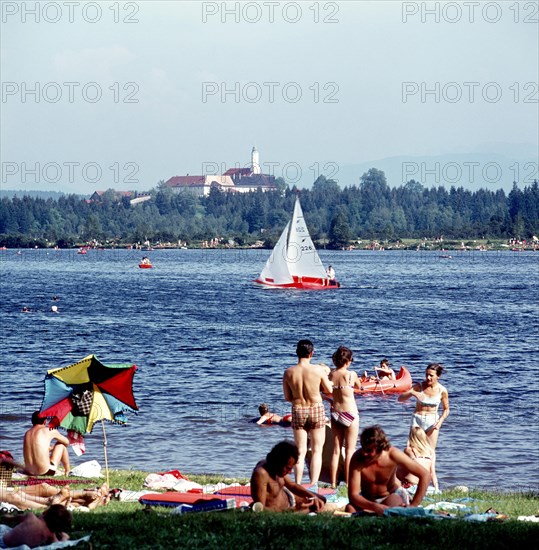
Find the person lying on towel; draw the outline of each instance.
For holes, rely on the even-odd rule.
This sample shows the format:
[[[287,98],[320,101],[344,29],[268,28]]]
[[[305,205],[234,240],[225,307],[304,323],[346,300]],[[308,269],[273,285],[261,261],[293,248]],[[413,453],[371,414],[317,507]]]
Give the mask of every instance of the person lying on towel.
[[[55,542],[64,541],[69,539],[69,535],[64,532],[71,528],[72,520],[72,514],[62,504],[54,504],[39,516],[29,512],[20,517],[20,523],[12,528],[5,525],[1,525],[0,536],[0,548],[18,547],[24,545],[26,545],[32,548],[50,544]]]
[[[323,511],[326,502],[325,498],[306,489],[292,480],[289,475],[292,471],[298,460],[299,453],[296,445],[288,441],[282,441],[274,446],[263,461],[259,462],[254,469],[251,478],[251,495],[253,499],[253,509],[277,511],[291,510],[304,513]]]

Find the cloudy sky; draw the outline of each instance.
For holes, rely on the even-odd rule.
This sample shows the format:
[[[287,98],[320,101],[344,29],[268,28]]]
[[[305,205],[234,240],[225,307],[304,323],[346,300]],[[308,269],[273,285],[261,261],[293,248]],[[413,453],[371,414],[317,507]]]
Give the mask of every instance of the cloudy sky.
[[[319,173],[339,179],[349,167],[392,157],[416,159],[444,156],[445,162],[461,163],[475,153],[482,164],[500,155],[523,162],[512,171],[533,176],[533,166],[526,166],[523,159],[538,158],[538,2],[425,2],[375,1],[309,2],[2,2],[1,65],[2,91],[1,114],[2,188],[9,189],[67,190],[83,193],[106,188],[146,190],[175,175],[221,172],[229,166],[248,164],[252,145],[257,145],[263,170],[308,187]],[[340,184],[357,183],[346,178]]]

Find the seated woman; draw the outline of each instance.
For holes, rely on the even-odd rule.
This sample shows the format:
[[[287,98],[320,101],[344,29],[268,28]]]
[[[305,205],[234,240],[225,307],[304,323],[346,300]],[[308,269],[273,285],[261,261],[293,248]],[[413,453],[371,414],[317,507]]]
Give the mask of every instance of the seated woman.
[[[430,473],[432,483],[436,491],[439,491],[439,487],[435,469],[436,454],[434,450],[431,446],[425,431],[420,426],[412,426],[409,433],[408,444],[404,452],[413,460],[419,464]],[[397,476],[403,484],[403,487],[407,489],[413,486],[417,486],[419,480],[418,477],[399,467],[397,471]]]
[[[394,371],[391,367],[388,359],[383,359],[380,363],[380,367],[375,367],[375,371],[376,371],[380,379],[386,378],[390,380],[396,380],[396,375]]]
[[[260,415],[260,419],[256,423],[260,425],[264,424],[265,425],[278,424],[284,426],[290,426],[291,424],[292,415],[290,414],[285,415],[282,417],[274,413],[270,412],[267,404],[263,403],[258,408]]]

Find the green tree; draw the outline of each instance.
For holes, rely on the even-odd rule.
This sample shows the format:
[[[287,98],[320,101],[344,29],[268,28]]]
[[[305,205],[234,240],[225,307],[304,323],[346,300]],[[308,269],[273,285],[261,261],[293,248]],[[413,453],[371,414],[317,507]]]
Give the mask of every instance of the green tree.
[[[343,207],[339,207],[335,215],[332,220],[328,236],[329,238],[329,248],[336,249],[341,249],[347,247],[351,238],[351,230]]]

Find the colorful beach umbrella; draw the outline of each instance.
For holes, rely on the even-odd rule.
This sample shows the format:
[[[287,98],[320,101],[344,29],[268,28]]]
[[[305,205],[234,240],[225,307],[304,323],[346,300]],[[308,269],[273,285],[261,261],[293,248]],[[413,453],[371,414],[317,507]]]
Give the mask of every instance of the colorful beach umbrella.
[[[89,355],[80,361],[66,367],[49,370],[45,378],[45,394],[39,416],[49,418],[51,428],[62,428],[75,431],[80,434],[91,433],[96,422],[101,421],[104,437],[104,448],[108,482],[108,467],[106,451],[106,434],[103,420],[123,424],[127,422],[125,411],[138,412],[133,393],[133,379],[137,366],[129,364],[103,364],[93,355]]]

